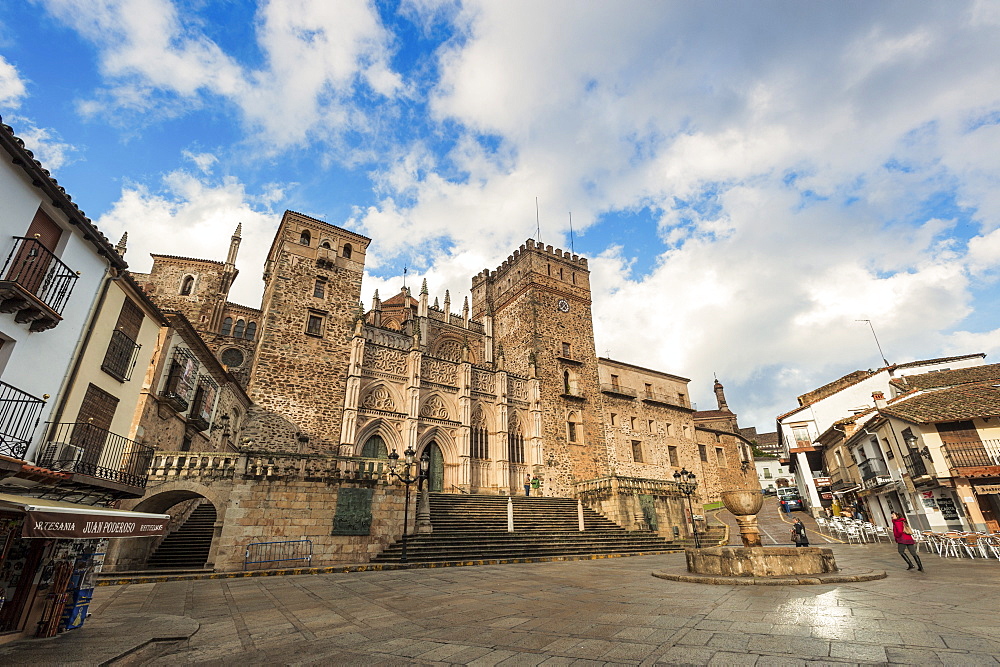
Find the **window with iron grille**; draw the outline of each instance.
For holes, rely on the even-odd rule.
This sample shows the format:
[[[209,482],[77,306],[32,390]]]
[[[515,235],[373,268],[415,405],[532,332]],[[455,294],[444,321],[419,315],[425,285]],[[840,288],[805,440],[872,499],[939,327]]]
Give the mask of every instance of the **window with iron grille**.
[[[122,382],[130,380],[140,346],[137,341],[144,315],[140,307],[127,298],[123,303],[115,329],[111,337],[101,369]]]
[[[188,348],[176,347],[171,360],[169,371],[164,387],[164,395],[169,398],[178,398],[186,403],[190,398],[196,383],[199,365],[194,355]]]

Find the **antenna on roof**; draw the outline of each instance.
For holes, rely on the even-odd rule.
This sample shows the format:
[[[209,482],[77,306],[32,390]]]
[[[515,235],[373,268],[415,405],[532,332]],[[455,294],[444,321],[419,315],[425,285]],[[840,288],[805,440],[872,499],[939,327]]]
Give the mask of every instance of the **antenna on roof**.
[[[535,199],[536,207],[536,240],[541,242],[540,233],[540,226],[539,209],[538,198],[536,195]]]
[[[870,327],[881,357],[886,367],[890,365],[886,359],[879,342],[876,334],[874,328],[870,319],[859,319],[855,321],[863,322],[867,322]]]
[[[574,237],[572,223],[572,214],[573,213],[569,212],[569,224],[570,238],[571,254],[575,254],[574,243]]]

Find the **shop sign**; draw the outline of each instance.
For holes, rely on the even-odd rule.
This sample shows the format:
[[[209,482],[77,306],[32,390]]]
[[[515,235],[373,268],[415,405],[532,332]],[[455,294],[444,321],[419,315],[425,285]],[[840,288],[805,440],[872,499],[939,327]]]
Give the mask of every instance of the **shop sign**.
[[[1000,494],[1000,484],[994,484],[990,485],[973,485],[973,490],[978,494]]]
[[[951,498],[941,497],[937,499],[938,506],[942,513],[942,518],[947,521],[956,521],[960,518],[954,502]]]
[[[81,514],[62,512],[29,511],[23,525],[22,534],[24,538],[64,538],[89,539],[158,536],[165,534],[169,518],[162,518],[156,515],[140,518],[132,516],[118,518],[105,514]]]

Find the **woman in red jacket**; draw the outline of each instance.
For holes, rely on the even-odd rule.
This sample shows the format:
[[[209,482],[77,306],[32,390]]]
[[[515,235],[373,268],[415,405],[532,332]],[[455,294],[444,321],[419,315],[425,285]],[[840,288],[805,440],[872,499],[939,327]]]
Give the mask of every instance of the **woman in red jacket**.
[[[918,571],[923,571],[922,563],[915,549],[915,541],[909,531],[905,518],[899,512],[892,512],[893,535],[898,547],[898,551],[901,556],[908,565],[907,569],[911,570],[914,566],[906,554],[906,550],[912,555],[916,563]]]

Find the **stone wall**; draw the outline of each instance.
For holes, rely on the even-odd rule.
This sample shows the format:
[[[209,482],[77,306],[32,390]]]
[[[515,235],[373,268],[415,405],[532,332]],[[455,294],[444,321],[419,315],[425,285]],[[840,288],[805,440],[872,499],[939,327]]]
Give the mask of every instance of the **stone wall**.
[[[505,368],[517,374],[537,376],[540,388],[542,456],[538,472],[544,477],[547,491],[553,495],[570,495],[572,486],[576,481],[604,476],[608,471],[608,461],[601,422],[602,404],[594,343],[588,266],[586,259],[528,240],[494,271],[484,271],[473,278],[473,317],[478,318],[493,312],[495,341],[503,348]]]
[[[314,452],[339,452],[341,430],[354,320],[357,315],[367,239],[329,224],[291,212],[286,212],[265,269],[265,290],[261,328],[248,392],[261,407],[281,414],[311,434],[310,447]],[[349,241],[352,256],[346,257],[336,251]],[[319,330],[308,331],[310,317],[318,318]],[[317,282],[323,283],[322,296],[317,296]],[[325,242],[331,249],[316,246]]]

